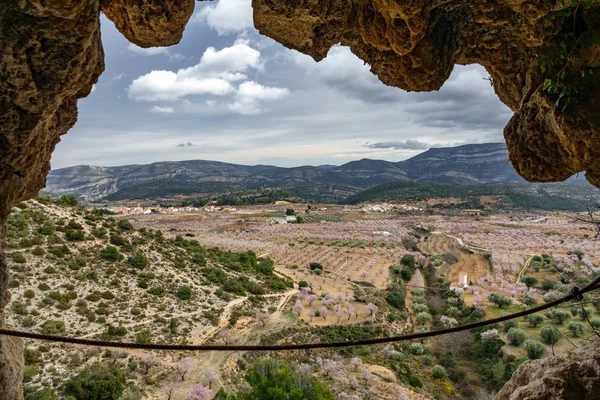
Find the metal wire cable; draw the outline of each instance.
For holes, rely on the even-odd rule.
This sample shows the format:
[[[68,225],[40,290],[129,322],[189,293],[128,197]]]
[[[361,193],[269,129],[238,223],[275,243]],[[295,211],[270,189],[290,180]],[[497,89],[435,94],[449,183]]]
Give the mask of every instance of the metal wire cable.
[[[585,293],[600,288],[600,276],[583,288],[574,286],[569,294],[562,298],[537,307],[504,316],[446,329],[396,336],[339,342],[271,345],[194,345],[141,343],[121,342],[112,342],[43,334],[6,329],[0,329],[0,335],[42,340],[90,346],[155,350],[192,351],[277,351],[348,347],[381,344],[434,337],[482,327],[533,314],[559,305],[574,299],[581,301]]]

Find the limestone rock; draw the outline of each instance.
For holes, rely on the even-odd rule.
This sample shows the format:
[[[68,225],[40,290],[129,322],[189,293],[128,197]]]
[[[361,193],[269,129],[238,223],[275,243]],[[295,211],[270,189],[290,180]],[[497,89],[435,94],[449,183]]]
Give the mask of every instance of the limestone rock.
[[[195,0],[162,0],[158,1],[120,0],[101,0],[102,11],[115,25],[118,30],[130,41],[142,47],[161,46],[169,46],[177,43],[182,39],[183,30],[194,11]]]
[[[494,400],[594,400],[599,398],[600,390],[600,341],[596,341],[591,344],[574,351],[565,357],[556,357],[526,362],[519,367],[512,377],[495,397]]]
[[[468,0],[403,1],[379,0],[253,0],[255,26],[262,33],[289,47],[310,55],[317,61],[323,59],[332,45],[338,43],[350,47],[353,53],[366,62],[383,83],[410,91],[430,91],[439,89],[448,78],[455,64],[481,64],[487,69],[498,97],[516,113],[504,130],[511,161],[518,173],[528,180],[541,182],[561,181],[578,172],[587,171],[586,178],[600,188],[600,134],[599,129],[600,101],[596,101],[600,70],[600,45],[591,40],[600,30],[600,5],[578,7],[570,0],[553,1],[499,0],[472,1]],[[560,93],[550,94],[542,88],[547,78],[578,91],[577,97],[585,100],[572,103],[566,112],[557,103]],[[597,71],[584,80],[578,74]],[[563,102],[576,96],[568,93],[561,98]],[[568,50],[568,58],[560,53],[564,44]]]

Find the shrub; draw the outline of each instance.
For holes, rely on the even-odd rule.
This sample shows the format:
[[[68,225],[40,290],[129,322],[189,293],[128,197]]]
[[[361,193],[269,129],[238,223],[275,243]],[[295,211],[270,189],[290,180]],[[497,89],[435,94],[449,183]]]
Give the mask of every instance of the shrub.
[[[109,245],[104,249],[100,252],[100,258],[106,261],[110,261],[113,262],[118,261],[124,257],[122,256],[117,248]]]
[[[406,268],[402,268],[401,272],[401,276],[403,280],[408,281],[412,278],[413,274],[412,270],[408,267],[404,267]]]
[[[45,253],[44,248],[43,250],[40,246],[36,247],[32,250],[32,254],[36,255],[37,256],[43,256]]]
[[[146,343],[150,343],[151,341],[152,336],[150,330],[146,329],[145,329],[136,334],[135,341],[136,339],[136,343],[140,343],[144,344]]]
[[[106,237],[108,233],[107,229],[103,227],[99,227],[101,228],[95,228],[91,230],[92,235],[97,238],[101,239],[106,238]]]
[[[535,277],[531,276],[523,276],[521,279],[521,280],[527,287],[531,287],[537,285],[538,281],[539,280]]]
[[[574,337],[577,337],[585,332],[585,327],[583,323],[579,322],[573,322],[569,323],[568,328],[572,333]]]
[[[600,329],[600,318],[594,318],[590,320],[590,322],[594,329]]]
[[[536,327],[540,324],[543,323],[544,319],[541,315],[535,314],[531,314],[527,316],[527,321],[530,325],[530,326],[535,328]]]
[[[432,321],[432,317],[430,313],[423,311],[425,312],[419,312],[416,317],[417,323],[421,325],[424,325],[429,323]]]
[[[85,367],[81,372],[69,380],[65,384],[65,393],[77,400],[115,400],[119,399],[125,388],[126,376],[116,365],[106,365],[98,363],[94,363]]]
[[[132,256],[128,258],[128,263],[134,267],[138,269],[142,269],[147,266],[148,262],[148,260],[141,250],[137,250],[135,254],[135,255]]]
[[[561,336],[557,328],[551,325],[546,325],[541,328],[540,333],[541,338],[543,342],[549,345],[555,344],[559,340]]]
[[[509,320],[504,322],[503,325],[504,332],[508,332],[511,328],[518,328],[518,321],[515,319],[511,320]]]
[[[432,369],[432,376],[436,379],[445,379],[447,378],[447,374],[445,369],[443,366],[439,365],[435,365]]]
[[[551,290],[555,289],[558,284],[558,282],[554,280],[546,278],[544,278],[542,282],[542,289],[545,290]]]
[[[593,309],[590,307],[585,307],[582,309],[581,307],[578,311],[578,314],[581,319],[585,319],[588,318],[593,315]]]
[[[298,285],[300,287],[298,288],[309,287],[309,283],[307,281],[301,280]]]
[[[13,262],[22,264],[25,263],[26,263],[26,259],[24,255],[23,254],[19,252],[14,252],[16,253],[12,253],[11,257]]]
[[[411,353],[415,355],[419,355],[423,354],[424,350],[423,344],[415,342],[413,343],[411,343],[410,348]]]
[[[85,238],[84,234],[82,231],[68,230],[65,236],[68,241],[76,242],[77,241],[83,241]]]
[[[154,286],[148,290],[148,293],[159,297],[163,297],[166,293],[166,291],[164,287],[162,286]]]
[[[128,220],[124,219],[123,220],[119,220],[119,221],[117,224],[118,229],[119,229],[123,231],[129,231],[133,230],[133,226]]]
[[[534,340],[528,340],[524,343],[524,347],[527,352],[527,356],[531,359],[538,359],[542,357],[545,352],[545,347],[541,342]]]
[[[29,289],[24,292],[24,297],[30,299],[35,297],[35,292],[33,290]]]
[[[66,332],[65,324],[63,321],[57,320],[48,320],[43,323],[41,327],[42,329],[42,333],[52,335],[64,335]]]
[[[51,289],[51,287],[47,284],[44,282],[43,282],[38,285],[38,289],[42,291],[46,291]]]
[[[520,346],[527,339],[527,335],[526,334],[523,330],[516,328],[510,328],[508,332],[507,338],[511,345],[516,346]]]
[[[401,264],[406,266],[412,269],[414,269],[416,265],[416,260],[414,256],[409,254],[405,254],[402,258],[401,260]]]
[[[322,271],[324,269],[322,265],[320,263],[316,262],[311,262],[309,265],[310,270],[312,271],[316,270],[320,270]]]
[[[188,286],[184,285],[180,287],[177,293],[177,297],[182,300],[186,300],[190,299],[192,294],[192,289]]]

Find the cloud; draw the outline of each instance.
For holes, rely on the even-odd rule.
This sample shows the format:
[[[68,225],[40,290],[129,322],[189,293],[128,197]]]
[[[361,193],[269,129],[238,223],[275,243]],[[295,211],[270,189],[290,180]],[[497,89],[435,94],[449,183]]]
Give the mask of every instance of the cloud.
[[[234,33],[243,31],[247,29],[253,28],[253,13],[251,4],[251,0],[220,0],[216,5],[208,5],[206,2],[198,3],[198,7],[202,7],[194,16],[193,21],[206,23],[220,35]]]
[[[404,91],[384,85],[375,75],[370,72],[370,67],[351,52],[350,48],[337,45],[330,49],[326,58],[317,63],[310,57],[296,51],[291,52],[292,61],[310,76],[315,76],[325,84],[338,90],[351,97],[370,103],[393,102],[399,101]]]
[[[90,94],[96,91],[97,89],[96,84],[93,84],[92,87]]]
[[[124,77],[124,73],[121,73],[117,75],[112,78],[113,81],[120,80]]]
[[[186,142],[188,143],[181,143],[176,146],[178,147],[192,147],[197,146],[197,145],[191,142]]]
[[[369,142],[365,143],[364,147],[367,147],[373,149],[391,149],[398,150],[402,149],[407,150],[426,150],[433,147],[441,147],[441,144],[430,144],[416,140],[412,139],[408,139],[404,141],[398,141],[376,142],[375,143]]]
[[[229,109],[234,112],[245,115],[250,115],[257,114],[263,111],[260,107],[260,101],[272,101],[281,99],[289,94],[289,90],[285,88],[270,87],[264,86],[253,81],[247,81],[240,84],[235,96],[235,102],[228,104]]]
[[[188,68],[181,69],[176,72],[162,70],[150,72],[135,79],[128,89],[129,97],[134,100],[143,101],[174,101],[189,95],[198,95],[209,94],[219,96],[227,95],[235,91],[232,82],[246,79],[244,72],[251,68],[258,70],[262,68],[260,57],[260,52],[242,43],[238,43],[218,51],[213,47],[207,48],[198,64]]]
[[[170,114],[174,113],[175,111],[173,107],[165,106],[155,106],[151,108],[150,111],[155,113]]]
[[[130,43],[127,47],[128,50],[140,55],[146,56],[165,55],[169,53],[168,48],[166,47],[157,47],[143,48],[136,45],[132,43]]]

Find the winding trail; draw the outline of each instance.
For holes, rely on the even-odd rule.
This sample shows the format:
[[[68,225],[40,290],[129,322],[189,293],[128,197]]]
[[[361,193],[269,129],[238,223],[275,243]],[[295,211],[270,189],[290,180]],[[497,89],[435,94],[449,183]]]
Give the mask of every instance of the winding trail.
[[[424,279],[421,273],[420,269],[417,269],[408,284],[408,285],[420,287],[424,287]],[[413,296],[411,290],[407,290],[407,295],[406,306],[411,316],[413,326],[413,330],[416,326],[416,317],[414,312],[412,309],[412,300]]]

